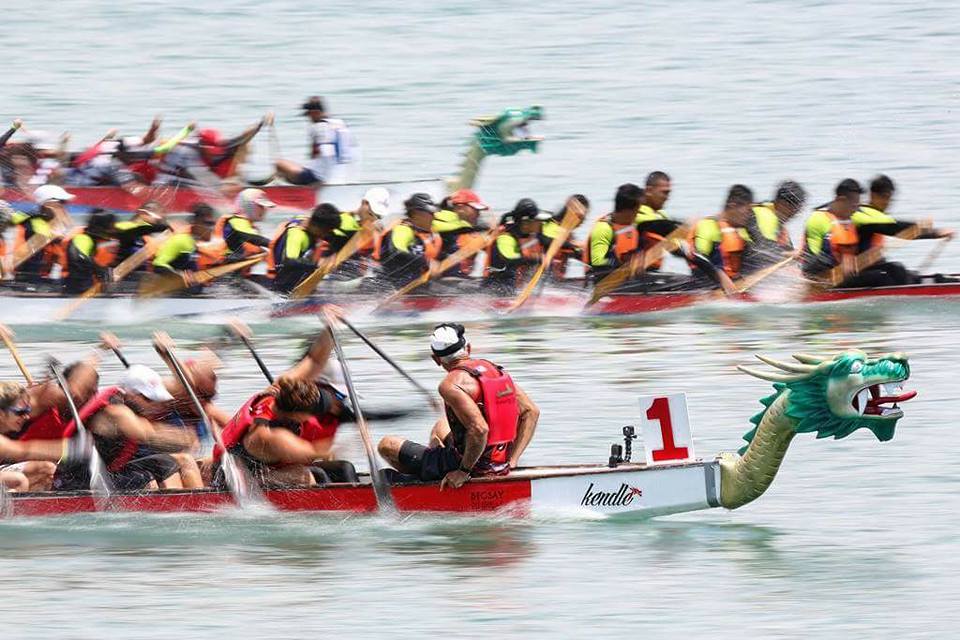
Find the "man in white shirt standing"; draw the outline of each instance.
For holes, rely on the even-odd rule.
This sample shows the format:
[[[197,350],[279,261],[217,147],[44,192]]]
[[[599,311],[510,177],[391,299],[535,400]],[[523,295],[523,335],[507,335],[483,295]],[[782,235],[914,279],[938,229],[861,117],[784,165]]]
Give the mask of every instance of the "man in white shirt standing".
[[[324,102],[320,96],[312,96],[302,105],[303,113],[309,120],[308,134],[310,149],[309,161],[304,165],[290,160],[280,159],[276,161],[277,174],[292,185],[316,185],[343,182],[344,166],[353,161],[355,143],[351,132],[343,120],[331,117],[327,114]]]

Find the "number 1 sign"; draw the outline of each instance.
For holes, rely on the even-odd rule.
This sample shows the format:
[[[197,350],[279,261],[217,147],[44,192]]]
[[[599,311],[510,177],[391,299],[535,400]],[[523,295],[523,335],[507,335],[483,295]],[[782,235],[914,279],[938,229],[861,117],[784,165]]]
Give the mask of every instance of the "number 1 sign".
[[[687,409],[685,394],[679,393],[666,396],[641,396],[640,400],[642,432],[647,465],[654,465],[667,462],[694,461],[695,456]]]

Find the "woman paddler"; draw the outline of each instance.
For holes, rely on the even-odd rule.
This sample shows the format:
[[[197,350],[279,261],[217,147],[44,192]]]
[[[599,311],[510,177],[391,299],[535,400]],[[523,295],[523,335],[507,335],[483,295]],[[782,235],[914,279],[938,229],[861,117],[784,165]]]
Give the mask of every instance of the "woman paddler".
[[[334,389],[319,381],[333,348],[331,337],[325,331],[311,346],[306,356],[297,364],[278,378],[275,384],[251,397],[223,429],[222,438],[226,449],[250,471],[261,485],[278,485],[311,486],[329,481],[327,474],[316,462],[328,456],[341,418],[342,406]],[[219,446],[214,449],[214,486],[224,486],[224,479],[220,464],[222,450]]]

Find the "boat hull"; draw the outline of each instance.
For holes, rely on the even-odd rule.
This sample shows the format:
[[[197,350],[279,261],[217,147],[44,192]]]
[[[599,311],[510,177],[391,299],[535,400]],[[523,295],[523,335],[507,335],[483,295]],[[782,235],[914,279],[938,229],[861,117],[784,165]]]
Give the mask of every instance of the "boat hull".
[[[74,308],[69,318],[83,322],[106,322],[114,324],[209,316],[215,319],[225,314],[261,314],[274,319],[316,315],[326,303],[336,304],[355,314],[398,315],[414,315],[438,312],[497,314],[504,312],[515,299],[508,297],[494,297],[477,294],[445,295],[408,295],[382,308],[383,297],[366,294],[335,293],[319,295],[297,301],[263,297],[256,298],[225,295],[142,299],[127,295],[104,296],[93,298]],[[586,307],[587,292],[557,291],[532,297],[513,315],[629,315],[674,310],[721,299],[713,295],[688,292],[671,292],[644,294],[622,294],[606,296],[590,307]],[[9,304],[0,305],[0,323],[14,325],[56,322],[63,310],[72,306],[72,298],[59,295],[10,292],[0,297]],[[905,297],[960,298],[960,283],[936,283],[866,289],[840,289],[809,293],[803,300],[806,304],[877,298]],[[761,302],[747,293],[736,299],[740,302]]]
[[[718,507],[720,474],[718,462],[699,462],[649,467],[637,464],[623,464],[616,468],[601,466],[570,466],[540,467],[517,470],[507,476],[474,479],[459,489],[440,490],[438,483],[392,486],[392,495],[399,512],[500,513],[520,516],[577,513],[609,515],[627,513],[655,516]],[[97,497],[89,492],[12,494],[8,515],[25,517],[56,516],[104,511],[169,513],[180,512],[209,513],[231,509],[236,505],[229,492],[209,489],[116,494],[109,497]],[[274,510],[286,512],[331,512],[366,513],[377,511],[376,497],[369,482],[355,485],[337,484],[317,488],[269,490],[263,493]]]
[[[403,209],[401,202],[413,192],[426,192],[439,199],[445,194],[445,182],[439,178],[432,179],[334,184],[326,185],[319,189],[307,186],[279,185],[262,187],[268,198],[277,204],[280,211],[299,211],[310,210],[321,201],[333,203],[343,210],[353,210],[360,202],[367,190],[374,186],[385,186],[391,194],[392,213],[400,213]],[[67,185],[66,189],[76,197],[70,203],[69,210],[78,215],[96,207],[117,211],[136,211],[146,199],[157,198],[169,212],[179,213],[188,212],[195,204],[203,202],[222,207],[230,204],[230,200],[214,189],[168,188],[161,186],[155,187],[142,196],[136,196],[119,187],[106,186],[98,187],[78,187]],[[0,187],[0,199],[6,200],[20,210],[30,210],[35,206],[31,198],[15,189]]]

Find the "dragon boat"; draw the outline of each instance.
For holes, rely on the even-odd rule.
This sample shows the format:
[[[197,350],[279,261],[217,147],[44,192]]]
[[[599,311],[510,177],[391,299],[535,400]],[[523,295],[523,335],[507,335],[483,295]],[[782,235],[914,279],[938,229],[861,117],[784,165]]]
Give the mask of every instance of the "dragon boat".
[[[131,291],[105,294],[86,300],[68,315],[75,321],[124,323],[223,316],[227,314],[250,314],[257,317],[284,318],[315,315],[323,304],[334,303],[354,314],[384,316],[414,316],[419,314],[468,311],[495,316],[511,307],[516,298],[484,295],[476,290],[437,294],[415,292],[382,306],[384,295],[321,289],[315,295],[299,300],[289,299],[243,281],[237,281],[231,286],[216,286],[206,293],[173,297],[139,298]],[[572,281],[572,286],[546,290],[530,298],[516,314],[540,316],[581,314],[588,315],[631,315],[676,310],[721,299],[714,292],[686,291],[640,293],[617,293],[600,298],[594,306],[586,307],[589,290]],[[62,311],[74,306],[75,298],[61,294],[53,289],[35,291],[10,288],[0,290],[0,298],[11,304],[0,305],[0,323],[11,325],[57,322],[63,318]],[[873,288],[811,290],[795,301],[804,304],[896,298],[934,298],[947,300],[960,299],[960,282],[929,283]],[[769,301],[748,292],[731,298],[739,303],[764,303]]]
[[[507,109],[495,116],[480,116],[469,122],[476,130],[469,139],[456,176],[362,182],[324,185],[320,188],[288,185],[269,185],[261,187],[280,210],[310,210],[321,201],[333,203],[345,211],[355,208],[368,188],[382,186],[391,191],[392,213],[402,213],[402,201],[413,192],[425,192],[439,200],[449,191],[473,187],[484,159],[490,156],[512,156],[524,150],[537,151],[541,138],[528,133],[528,123],[544,118],[542,108],[538,106]],[[96,207],[122,212],[135,210],[148,200],[157,199],[170,212],[186,212],[199,201],[214,205],[229,206],[231,197],[245,186],[239,183],[217,189],[202,185],[174,188],[158,185],[133,193],[119,186],[64,186],[75,196],[68,208],[74,215],[81,215]],[[0,197],[19,209],[28,210],[34,207],[31,196],[15,188],[0,186]]]
[[[916,392],[904,392],[901,385],[911,376],[907,357],[898,353],[871,358],[861,351],[848,351],[829,358],[797,354],[793,363],[757,356],[777,372],[740,367],[746,373],[774,382],[774,393],[762,399],[762,410],[750,419],[753,426],[744,436],[746,443],[737,453],[723,453],[711,460],[696,459],[684,395],[640,398],[645,463],[631,462],[631,441],[637,437],[634,426],[623,427],[624,445],[613,444],[607,464],[548,466],[516,469],[506,476],[473,479],[461,488],[441,491],[437,483],[402,482],[391,487],[393,501],[400,512],[441,512],[496,513],[514,515],[570,513],[664,515],[721,507],[734,510],[760,497],[771,485],[794,437],[805,432],[841,440],[860,428],[870,430],[880,442],[890,440],[903,413],[898,403],[911,399]],[[125,512],[212,512],[236,506],[230,493],[213,489],[95,495],[89,491],[64,493],[45,492],[5,494],[3,509],[8,516],[54,516],[106,510]],[[369,475],[358,475],[355,482],[334,483],[314,488],[272,488],[263,492],[268,505],[279,511],[360,513],[376,511],[378,504]]]

